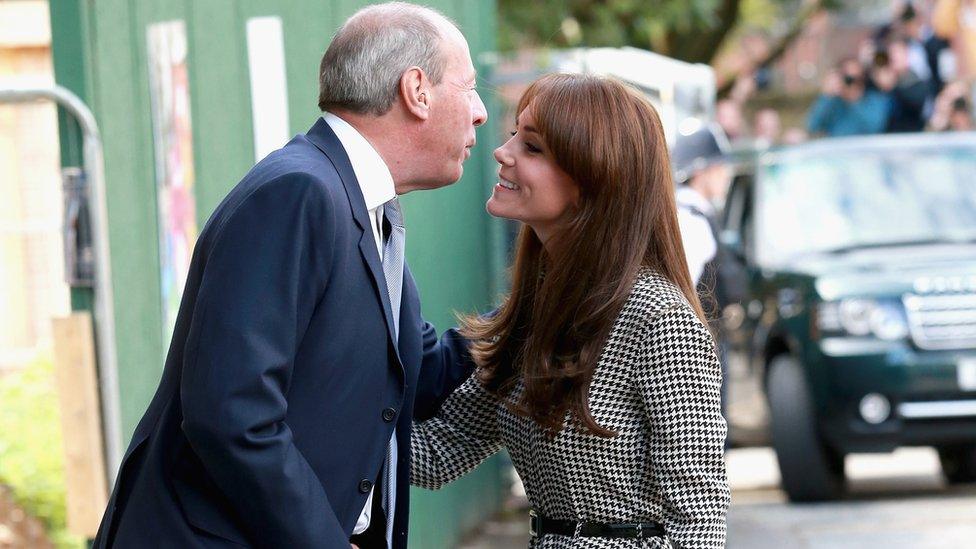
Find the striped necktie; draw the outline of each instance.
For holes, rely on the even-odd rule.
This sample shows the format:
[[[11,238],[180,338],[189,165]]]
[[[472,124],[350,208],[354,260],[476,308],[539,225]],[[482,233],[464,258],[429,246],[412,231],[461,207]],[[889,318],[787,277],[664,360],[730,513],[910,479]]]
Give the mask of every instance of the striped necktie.
[[[395,197],[384,204],[384,215],[389,225],[389,231],[384,242],[383,269],[389,296],[394,328],[394,341],[398,343],[400,309],[403,280],[405,237],[405,229],[398,199]],[[386,538],[388,547],[392,548],[392,543],[396,497],[396,431],[395,428],[388,449],[385,466],[383,507],[386,514]]]
[[[403,275],[405,236],[405,229],[399,203],[397,198],[394,198],[384,204],[384,215],[389,224],[389,232],[386,236],[383,249],[383,269],[388,291],[393,318],[395,341],[398,341],[399,323],[399,316]]]

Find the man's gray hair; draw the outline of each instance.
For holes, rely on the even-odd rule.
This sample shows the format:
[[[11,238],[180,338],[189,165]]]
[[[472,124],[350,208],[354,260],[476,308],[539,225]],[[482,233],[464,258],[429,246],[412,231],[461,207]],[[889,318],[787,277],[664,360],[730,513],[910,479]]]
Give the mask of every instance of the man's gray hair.
[[[434,85],[438,84],[444,75],[446,58],[442,44],[445,25],[457,26],[449,19],[434,9],[401,2],[391,2],[362,8],[339,28],[321,61],[319,77],[320,90],[318,106],[321,110],[342,109],[361,114],[382,115],[389,111],[397,98],[401,76],[408,69],[415,66],[421,68]]]

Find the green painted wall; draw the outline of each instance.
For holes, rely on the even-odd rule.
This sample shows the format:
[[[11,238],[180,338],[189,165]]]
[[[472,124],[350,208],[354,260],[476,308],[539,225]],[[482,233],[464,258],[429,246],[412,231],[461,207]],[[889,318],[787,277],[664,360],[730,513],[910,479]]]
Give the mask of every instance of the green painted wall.
[[[146,26],[160,21],[184,20],[187,30],[198,222],[200,228],[222,197],[254,163],[245,27],[250,17],[273,15],[282,17],[291,134],[305,131],[317,116],[317,66],[333,32],[342,21],[367,2],[355,0],[172,0],[58,0],[50,2],[56,79],[87,102],[97,117],[104,145],[123,430],[127,441],[157,386],[167,345],[162,334],[156,195],[146,43]],[[484,310],[496,295],[502,266],[497,239],[498,229],[483,211],[495,172],[490,149],[496,134],[493,120],[479,131],[480,150],[466,163],[464,179],[448,189],[408,195],[404,200],[408,231],[408,258],[422,295],[425,316],[441,329],[454,325],[454,311]],[[411,541],[420,548],[451,547],[458,536],[499,505],[502,467],[496,458],[451,487],[436,494],[415,489]],[[495,0],[442,0],[426,2],[456,19],[469,40],[477,64],[478,54],[495,48]],[[65,165],[78,164],[80,139],[72,123],[61,121],[62,160]],[[73,295],[75,308],[90,308],[90,296],[81,291]]]

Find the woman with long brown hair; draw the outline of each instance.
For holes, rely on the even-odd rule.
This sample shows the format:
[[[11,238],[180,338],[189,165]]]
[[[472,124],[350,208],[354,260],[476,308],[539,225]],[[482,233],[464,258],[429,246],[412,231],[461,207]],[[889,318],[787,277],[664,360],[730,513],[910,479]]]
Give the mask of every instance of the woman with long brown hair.
[[[486,206],[492,215],[521,221],[510,293],[493,315],[462,319],[462,329],[478,367],[474,375],[455,391],[434,418],[416,424],[412,436],[412,484],[434,489],[461,476],[501,448],[507,448],[525,487],[532,510],[530,547],[724,547],[729,492],[722,455],[726,426],[720,414],[720,369],[713,342],[687,268],[679,232],[669,160],[660,118],[646,99],[620,82],[600,77],[562,74],[545,76],[531,85],[519,102],[513,137],[495,151],[500,180]]]

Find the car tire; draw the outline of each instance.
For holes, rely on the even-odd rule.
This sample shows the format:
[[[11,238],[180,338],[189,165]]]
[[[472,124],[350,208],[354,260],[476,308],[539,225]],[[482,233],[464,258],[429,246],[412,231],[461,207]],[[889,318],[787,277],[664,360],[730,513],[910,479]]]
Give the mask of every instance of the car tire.
[[[801,364],[792,356],[780,355],[770,362],[767,383],[767,394],[770,407],[771,438],[780,468],[783,488],[792,502],[824,501],[838,499],[844,492],[844,457],[824,444],[818,432],[812,398]]]
[[[976,482],[976,444],[963,444],[959,445],[938,447],[938,452],[943,472],[947,480],[951,484],[955,484],[972,483]]]

